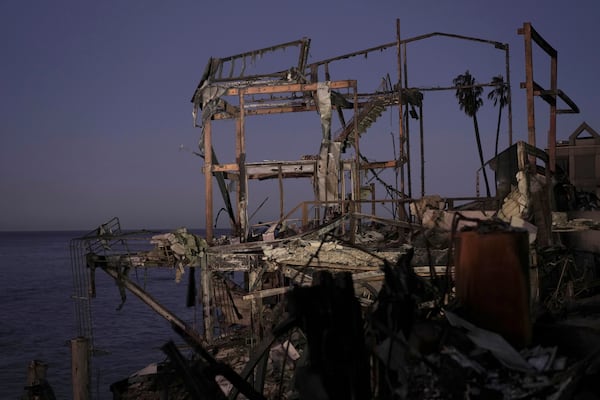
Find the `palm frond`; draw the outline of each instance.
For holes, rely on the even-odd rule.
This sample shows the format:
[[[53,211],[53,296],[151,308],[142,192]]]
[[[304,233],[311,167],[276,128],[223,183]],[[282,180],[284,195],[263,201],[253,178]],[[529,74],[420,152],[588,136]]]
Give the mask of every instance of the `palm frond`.
[[[468,70],[463,74],[461,74],[454,78],[453,83],[456,89],[455,95],[459,103],[460,109],[464,111],[468,116],[473,117],[484,103],[481,97],[483,90],[481,86],[477,86],[475,79]]]

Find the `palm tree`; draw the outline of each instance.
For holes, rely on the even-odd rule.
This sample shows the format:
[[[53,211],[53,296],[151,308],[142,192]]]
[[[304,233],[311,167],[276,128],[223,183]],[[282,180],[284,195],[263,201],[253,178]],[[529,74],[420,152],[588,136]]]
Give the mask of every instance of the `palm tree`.
[[[482,167],[486,188],[487,197],[491,197],[488,180],[485,168],[484,167],[484,161],[476,113],[483,104],[481,97],[483,90],[481,86],[476,85],[475,79],[472,76],[468,70],[463,74],[459,75],[452,81],[456,89],[455,95],[458,100],[460,109],[464,111],[466,115],[472,118],[474,125],[475,135],[479,154],[480,162]]]
[[[498,75],[493,77],[491,82],[494,88],[488,93],[488,99],[493,101],[494,106],[499,106],[499,111],[497,125],[495,144],[495,157],[498,153],[498,146],[500,130],[502,114],[503,109],[507,104],[508,100],[507,91],[507,87],[505,83],[502,75]]]

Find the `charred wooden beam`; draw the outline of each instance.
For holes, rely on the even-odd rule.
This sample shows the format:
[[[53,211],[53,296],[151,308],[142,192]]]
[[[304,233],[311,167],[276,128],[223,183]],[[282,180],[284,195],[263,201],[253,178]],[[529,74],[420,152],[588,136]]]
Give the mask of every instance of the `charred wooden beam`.
[[[291,84],[285,84],[263,85],[241,88],[229,88],[225,94],[229,96],[239,95],[241,92],[245,95],[278,93],[293,92],[303,92],[316,91],[318,83],[300,84],[295,83]],[[330,89],[356,88],[357,83],[356,80],[342,80],[340,81],[334,81],[330,82]]]
[[[111,277],[114,279],[145,303],[153,310],[172,324],[176,326],[183,331],[197,343],[201,344],[203,340],[192,327],[178,317],[155,299],[148,293],[136,284],[126,277],[119,274],[115,269],[104,267],[102,269]]]

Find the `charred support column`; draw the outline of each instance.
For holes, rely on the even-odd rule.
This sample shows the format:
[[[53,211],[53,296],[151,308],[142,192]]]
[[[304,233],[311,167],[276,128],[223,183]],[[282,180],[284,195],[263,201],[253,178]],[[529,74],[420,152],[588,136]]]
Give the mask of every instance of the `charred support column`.
[[[213,198],[212,175],[212,166],[213,160],[211,124],[210,119],[209,119],[204,122],[203,128],[204,130],[204,152],[205,156],[204,163],[205,187],[205,215],[206,239],[208,243],[212,243],[214,234],[213,233]]]
[[[236,161],[239,173],[237,201],[238,205],[238,221],[240,228],[240,238],[242,242],[246,241],[248,234],[248,222],[247,207],[248,203],[247,194],[247,176],[245,168],[245,158],[246,154],[245,145],[245,133],[244,129],[245,125],[245,119],[244,100],[245,92],[243,88],[239,90],[239,116],[236,121]]]
[[[371,215],[375,216],[376,214],[376,204],[375,200],[376,200],[375,188],[375,184],[373,183],[371,183],[369,187],[370,187],[371,197]]]
[[[508,116],[508,145],[512,147],[513,141],[512,118],[512,106],[510,76],[510,65],[509,58],[510,60],[509,49],[509,43],[504,43],[505,55],[506,82],[507,86],[506,91],[507,98]]]
[[[252,347],[258,345],[262,340],[262,329],[261,325],[262,317],[262,299],[253,297],[251,301],[252,329],[253,331],[252,340]],[[255,265],[252,265],[248,272],[248,286],[249,292],[257,291],[262,289],[259,273]]]
[[[281,164],[279,164],[278,169],[278,174],[279,196],[279,209],[280,207],[279,217],[280,221],[284,216],[284,196],[283,179],[283,175],[282,168]]]
[[[358,125],[358,118],[354,118],[354,127],[355,133],[354,137],[355,141],[354,145],[355,147],[355,155],[356,173],[354,181],[354,189],[355,195],[354,199],[360,202],[360,190],[361,186],[360,171],[360,147]],[[354,112],[357,117],[359,112],[358,107],[358,100],[357,85],[355,80],[352,84],[354,95]],[[360,203],[354,202],[355,206],[353,212],[360,212]],[[354,244],[354,239],[355,229],[353,229],[351,234],[352,242]]]
[[[533,51],[531,37],[531,23],[524,23],[522,28],[518,30],[518,33],[524,35],[525,61],[525,68],[526,78],[525,87],[526,91],[527,111],[528,143],[529,144],[536,147],[535,122],[534,102],[533,73]]]
[[[349,204],[349,211],[351,216],[350,221],[350,233],[349,231],[350,237],[350,241],[353,245],[355,242],[355,238],[357,227],[357,221],[355,215],[357,211],[357,201],[360,201],[360,192],[357,197],[356,191]],[[356,186],[357,175],[359,175],[359,167],[357,164],[353,163],[351,167],[351,182],[354,189]]]
[[[553,174],[555,172],[556,156],[556,130],[557,102],[557,98],[556,93],[558,92],[557,79],[557,51],[554,51],[551,55],[551,75],[550,82],[552,95],[552,100],[550,103],[550,114],[548,138],[549,171]],[[548,173],[546,178],[549,178]]]
[[[200,268],[201,276],[202,304],[204,331],[205,340],[209,343],[211,343],[213,338],[213,331],[214,327],[211,309],[211,273],[210,268],[208,265],[207,255],[206,252],[202,258],[201,256],[201,264]]]
[[[424,137],[423,114],[423,103],[419,107],[419,117],[420,133],[419,131],[420,137],[420,146],[421,168],[421,196],[424,197],[425,195],[425,167],[424,144]],[[411,197],[413,195],[408,195]]]
[[[71,340],[71,344],[72,366],[71,370],[72,374],[72,378],[73,400],[86,400],[90,399],[90,378],[89,359],[90,351],[89,340],[84,337],[78,337]]]
[[[404,124],[402,100],[402,62],[401,51],[400,28],[400,20],[396,19],[396,31],[398,74],[398,97],[399,119],[399,135],[400,179],[400,191],[403,197],[405,194],[404,159],[405,152],[404,141],[405,141],[404,134]]]

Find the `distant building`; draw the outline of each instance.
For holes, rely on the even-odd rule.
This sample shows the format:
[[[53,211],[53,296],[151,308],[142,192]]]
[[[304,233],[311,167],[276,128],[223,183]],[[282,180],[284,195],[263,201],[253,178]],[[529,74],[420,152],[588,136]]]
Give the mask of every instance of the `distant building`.
[[[557,143],[556,150],[556,165],[565,172],[571,184],[579,191],[591,192],[600,198],[600,135],[586,123],[584,121],[569,137],[568,141],[561,141]]]

